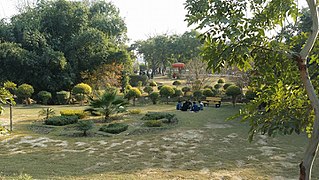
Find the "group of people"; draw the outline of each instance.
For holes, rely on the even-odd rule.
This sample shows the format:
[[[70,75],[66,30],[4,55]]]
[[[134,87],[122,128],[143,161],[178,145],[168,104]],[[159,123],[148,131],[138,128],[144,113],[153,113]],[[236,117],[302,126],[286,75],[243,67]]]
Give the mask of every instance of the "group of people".
[[[194,100],[193,104],[190,100],[187,100],[183,103],[180,101],[179,100],[176,106],[176,110],[187,111],[189,110],[195,112],[200,112],[198,111],[203,110],[204,104],[200,101],[198,101],[198,105]]]

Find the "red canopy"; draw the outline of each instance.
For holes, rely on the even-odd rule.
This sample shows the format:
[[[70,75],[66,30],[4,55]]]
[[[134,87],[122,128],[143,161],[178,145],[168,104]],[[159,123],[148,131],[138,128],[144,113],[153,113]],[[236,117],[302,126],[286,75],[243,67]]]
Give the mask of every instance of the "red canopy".
[[[172,64],[172,67],[175,68],[184,68],[185,66],[185,64],[183,63],[176,63]]]

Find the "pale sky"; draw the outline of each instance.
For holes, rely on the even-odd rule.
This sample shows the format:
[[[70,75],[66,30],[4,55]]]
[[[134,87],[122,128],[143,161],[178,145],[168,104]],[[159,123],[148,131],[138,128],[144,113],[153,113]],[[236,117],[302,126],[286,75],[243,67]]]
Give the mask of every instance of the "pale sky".
[[[187,0],[106,0],[113,2],[120,10],[120,14],[124,19],[126,23],[128,30],[127,36],[133,41],[142,39],[146,39],[151,36],[167,33],[170,34],[176,33],[177,34],[181,34],[191,29],[187,27],[187,23],[183,20],[185,19],[186,11],[183,4]],[[0,0],[0,18],[9,17],[17,12],[16,5],[19,0]]]

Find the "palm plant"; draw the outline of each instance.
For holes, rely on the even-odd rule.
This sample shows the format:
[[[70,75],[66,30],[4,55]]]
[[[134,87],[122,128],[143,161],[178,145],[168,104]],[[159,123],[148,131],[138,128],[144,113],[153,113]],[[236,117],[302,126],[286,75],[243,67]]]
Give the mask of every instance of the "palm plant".
[[[97,99],[91,98],[89,106],[91,107],[85,110],[88,111],[95,112],[99,112],[104,115],[104,119],[105,121],[109,121],[110,117],[110,115],[116,112],[120,111],[121,107],[124,107],[127,103],[122,97],[118,97],[117,95],[117,91],[108,92],[106,90],[104,93],[100,95],[98,94],[96,98]]]
[[[44,117],[45,120],[49,118],[50,117],[54,116],[55,114],[55,110],[52,108],[51,108],[47,107],[49,108],[44,109],[46,108],[41,108],[43,109],[39,111],[39,117],[41,116],[45,116]]]

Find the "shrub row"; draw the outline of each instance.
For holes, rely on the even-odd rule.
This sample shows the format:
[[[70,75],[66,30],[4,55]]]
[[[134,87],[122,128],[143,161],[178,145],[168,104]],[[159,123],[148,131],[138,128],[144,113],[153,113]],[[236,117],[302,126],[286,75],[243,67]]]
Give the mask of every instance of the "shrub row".
[[[128,129],[128,125],[127,124],[119,123],[115,123],[111,124],[102,126],[99,130],[105,132],[113,134],[118,134],[127,130]]]
[[[47,119],[46,119],[44,123],[47,125],[62,126],[70,124],[74,124],[78,122],[78,116],[53,116],[55,117],[51,117]]]
[[[60,112],[61,116],[76,116],[80,119],[82,119],[86,117],[86,113],[82,110],[61,110]]]

